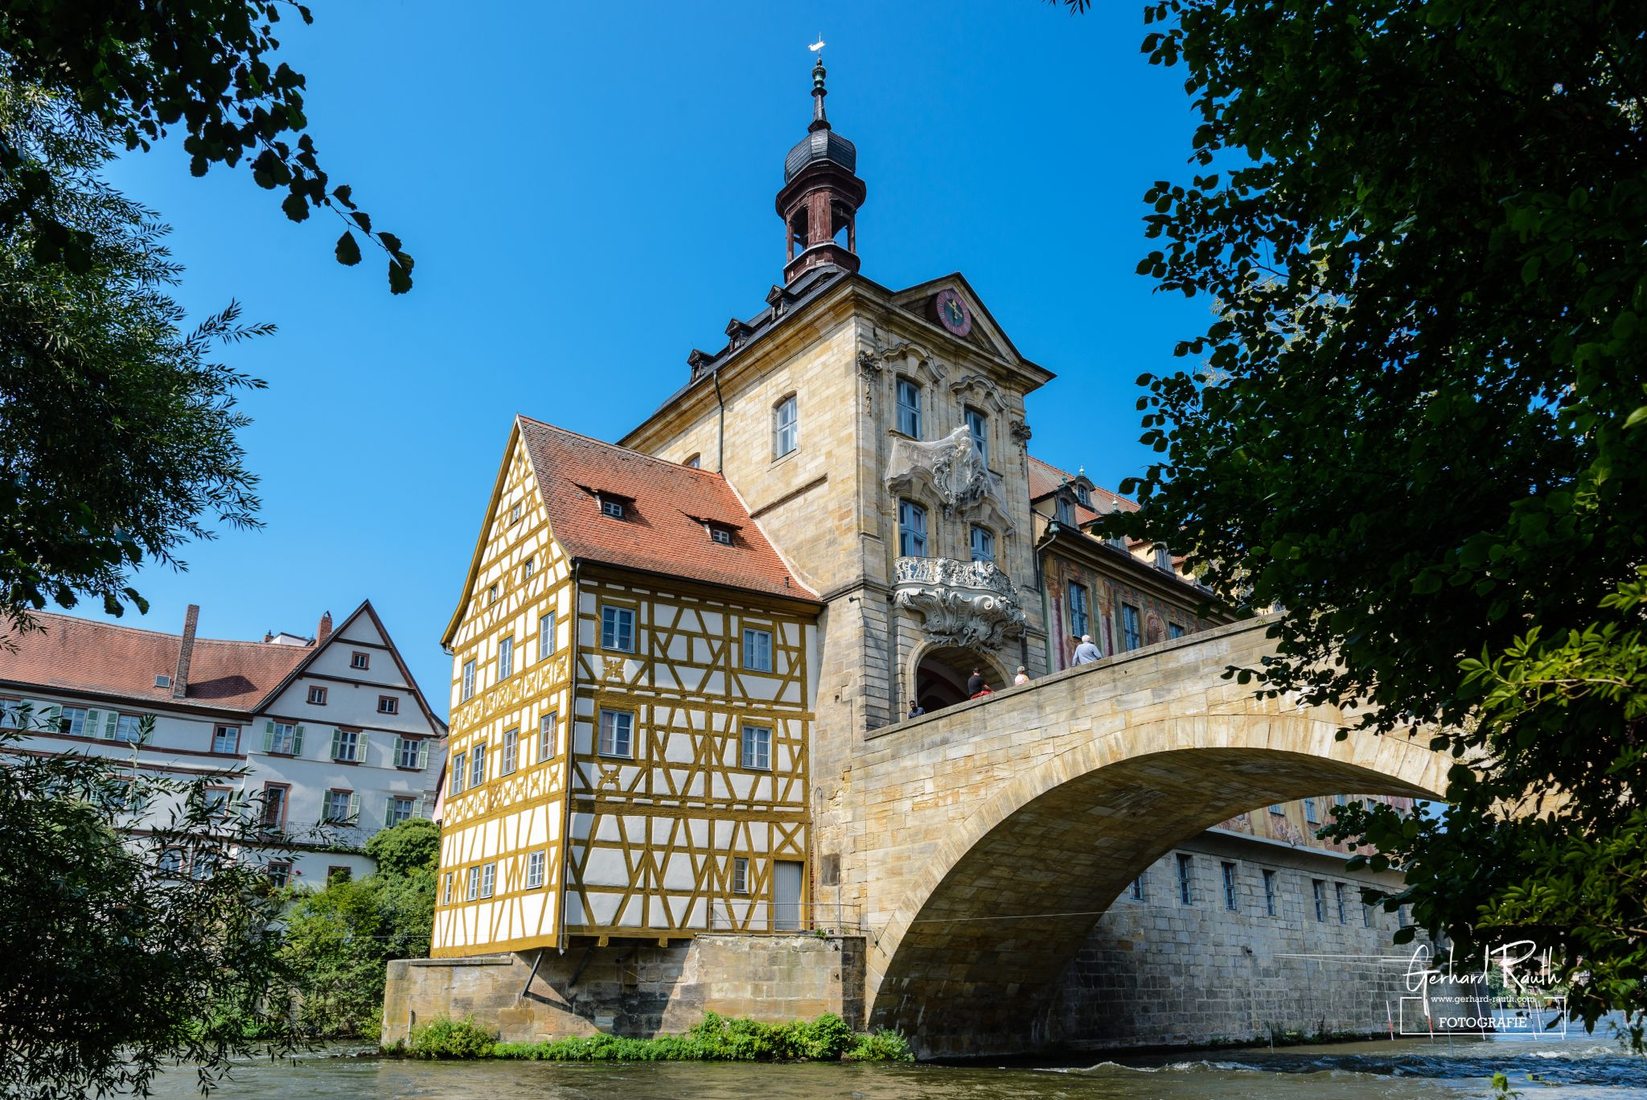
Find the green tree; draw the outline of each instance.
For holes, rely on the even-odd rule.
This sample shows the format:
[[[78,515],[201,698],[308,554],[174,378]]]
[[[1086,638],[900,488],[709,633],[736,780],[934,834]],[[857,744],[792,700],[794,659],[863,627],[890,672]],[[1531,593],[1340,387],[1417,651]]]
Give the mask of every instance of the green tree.
[[[146,606],[129,583],[131,568],[142,559],[178,565],[175,553],[186,540],[212,538],[208,518],[234,526],[252,526],[258,502],[236,433],[248,421],[234,408],[237,392],[263,384],[208,358],[216,345],[270,332],[273,326],[240,324],[234,304],[190,332],[182,330],[182,312],[167,292],[180,273],[161,243],[166,230],[152,215],[102,182],[97,173],[109,157],[103,130],[42,91],[0,81],[0,126],[28,162],[52,177],[50,216],[85,236],[86,250],[78,267],[59,258],[43,260],[34,222],[0,223],[0,616],[19,629],[29,625],[29,612],[52,600],[67,608],[89,595],[117,615],[125,602]]]
[[[109,759],[74,755],[37,756],[19,751],[17,730],[0,733],[0,936],[9,947],[0,960],[0,1096],[34,1100],[146,1092],[154,1073],[175,1060],[197,1066],[203,1088],[226,1073],[231,1057],[266,1047],[247,1038],[258,1032],[272,1050],[290,1049],[292,1034],[285,1009],[291,993],[278,935],[270,930],[281,906],[260,866],[233,855],[253,839],[253,816],[221,818],[205,797],[205,786],[225,778],[217,774],[190,781],[149,777]],[[145,802],[169,809],[142,835],[122,831]]]
[[[1212,297],[1214,320],[1175,350],[1194,365],[1143,379],[1144,440],[1162,457],[1132,484],[1144,509],[1111,525],[1187,553],[1205,581],[1261,610],[1279,603],[1291,612],[1275,630],[1280,657],[1255,673],[1264,690],[1363,708],[1355,736],[1391,735],[1414,724],[1460,759],[1441,816],[1401,820],[1386,808],[1345,815],[1337,832],[1377,846],[1372,862],[1402,864],[1416,918],[1466,945],[1523,933],[1558,951],[1573,985],[1572,1010],[1589,1023],[1606,1008],[1647,1009],[1647,834],[1641,574],[1647,546],[1647,50],[1647,6],[1622,0],[1167,0],[1146,6],[1148,60],[1181,69],[1199,119],[1188,180],[1160,180],[1147,193],[1146,235],[1158,243],[1139,267],[1165,290]]]
[[[377,1036],[381,1023],[387,961],[428,956],[434,910],[438,827],[428,820],[412,819],[373,835],[366,849],[379,863],[378,871],[359,880],[334,880],[322,890],[297,894],[287,915],[285,959],[299,979],[298,1019],[307,1034],[325,1036]]]
[[[304,110],[305,77],[277,57],[281,44],[276,34],[283,13],[295,13],[305,25],[313,21],[306,5],[270,0],[11,0],[0,14],[0,78],[57,96],[130,150],[146,150],[175,129],[183,135],[182,148],[195,175],[204,175],[213,164],[244,165],[259,187],[284,192],[281,208],[292,221],[304,221],[315,208],[331,210],[345,226],[334,251],[340,263],[355,264],[361,259],[356,230],[381,247],[388,256],[388,280],[393,294],[410,290],[413,261],[394,234],[374,230],[370,216],[355,205],[348,185],[332,185],[320,163]],[[75,270],[85,267],[96,246],[84,227],[56,213],[54,176],[32,158],[10,128],[0,126],[0,232],[26,222],[40,258],[60,260]]]

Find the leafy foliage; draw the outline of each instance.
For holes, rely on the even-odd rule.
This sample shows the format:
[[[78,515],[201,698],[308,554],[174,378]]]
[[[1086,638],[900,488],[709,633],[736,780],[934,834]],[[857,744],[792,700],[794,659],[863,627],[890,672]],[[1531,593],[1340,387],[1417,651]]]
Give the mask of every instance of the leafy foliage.
[[[413,261],[393,234],[374,230],[370,215],[355,204],[349,185],[333,185],[321,166],[304,109],[305,76],[277,58],[281,43],[275,35],[283,12],[294,12],[305,25],[313,21],[308,6],[263,0],[11,0],[0,19],[0,76],[13,84],[36,86],[73,104],[75,110],[131,150],[148,148],[174,130],[180,130],[192,173],[203,176],[214,164],[246,167],[259,187],[284,192],[280,209],[293,221],[304,221],[314,207],[331,210],[345,225],[336,253],[341,263],[359,263],[357,231],[385,249],[391,292],[410,290]],[[56,212],[56,183],[4,127],[0,132],[0,233],[26,231],[39,243],[41,259],[61,262],[74,271],[90,271],[96,242],[86,229]]]
[[[378,871],[359,880],[334,880],[317,892],[298,892],[287,914],[284,956],[298,986],[297,1019],[306,1035],[376,1037],[381,1025],[387,961],[394,959],[427,957],[431,939],[435,893],[438,827],[426,820],[412,819],[373,835],[366,851],[380,861]]]
[[[491,1035],[470,1020],[455,1021],[442,1017],[412,1031],[410,1053],[425,1058],[461,1058],[490,1057],[542,1061],[582,1062],[597,1061],[913,1061],[913,1056],[902,1037],[886,1029],[869,1035],[856,1034],[837,1014],[827,1013],[814,1019],[772,1025],[747,1018],[727,1018],[711,1012],[687,1033],[644,1039],[601,1034],[537,1043],[494,1043]]]
[[[0,82],[0,125],[12,151],[51,179],[50,214],[86,237],[80,266],[52,257],[36,226],[0,222],[0,616],[21,629],[48,599],[71,608],[82,595],[101,599],[106,611],[118,615],[126,603],[147,606],[129,582],[130,568],[143,559],[177,565],[176,550],[187,540],[213,537],[205,517],[233,526],[251,526],[259,503],[235,433],[248,422],[235,408],[236,392],[263,384],[208,358],[214,346],[272,332],[272,325],[243,325],[233,304],[188,334],[181,330],[182,312],[167,292],[179,274],[161,243],[166,227],[97,178],[109,155],[100,130],[39,91]],[[9,179],[0,174],[0,207],[18,197]]]
[[[1144,509],[1112,518],[1107,531],[1170,542],[1214,589],[1241,595],[1250,611],[1281,604],[1291,612],[1274,630],[1280,656],[1256,672],[1265,691],[1360,708],[1357,737],[1421,728],[1457,757],[1442,817],[1401,819],[1387,808],[1342,815],[1333,834],[1377,847],[1369,862],[1402,864],[1417,920],[1468,946],[1523,931],[1560,953],[1576,1014],[1592,1023],[1605,1008],[1645,1009],[1643,905],[1643,612],[1631,592],[1647,548],[1647,164],[1647,7],[1618,0],[1349,0],[1319,5],[1261,0],[1166,0],[1147,6],[1144,50],[1152,63],[1181,67],[1199,119],[1189,182],[1158,181],[1147,194],[1146,234],[1159,244],[1138,267],[1164,290],[1214,298],[1215,320],[1175,350],[1196,365],[1142,380],[1143,441],[1163,457],[1131,484]]]
[[[250,1031],[261,1035],[270,1050],[290,1049],[293,1037],[282,1010],[290,989],[276,934],[269,932],[280,906],[261,868],[231,856],[254,838],[248,826],[218,815],[205,797],[205,785],[226,778],[215,774],[189,781],[149,776],[109,759],[75,755],[35,756],[18,752],[18,731],[0,731],[0,850],[0,935],[11,948],[0,962],[0,1092],[9,1097],[40,1100],[145,1091],[156,1070],[175,1059],[198,1065],[202,1087],[226,1073],[231,1056],[251,1053]],[[173,811],[148,835],[119,834],[139,807],[160,800]]]

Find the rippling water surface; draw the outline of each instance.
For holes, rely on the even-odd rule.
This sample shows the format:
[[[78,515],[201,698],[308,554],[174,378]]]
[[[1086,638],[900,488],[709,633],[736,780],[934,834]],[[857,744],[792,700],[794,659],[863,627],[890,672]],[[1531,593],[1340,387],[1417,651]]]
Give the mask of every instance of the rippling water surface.
[[[1525,1100],[1640,1100],[1647,1095],[1647,1059],[1623,1055],[1616,1044],[1597,1036],[1554,1041],[1422,1040],[1146,1057],[1053,1066],[904,1066],[699,1064],[586,1065],[524,1062],[426,1063],[358,1056],[339,1049],[278,1063],[243,1064],[216,1096],[301,1100],[381,1097],[564,1100],[924,1100],[1078,1100],[1392,1100],[1489,1096],[1488,1077],[1504,1071]],[[170,1100],[197,1097],[192,1073],[178,1072],[163,1078],[155,1095]]]

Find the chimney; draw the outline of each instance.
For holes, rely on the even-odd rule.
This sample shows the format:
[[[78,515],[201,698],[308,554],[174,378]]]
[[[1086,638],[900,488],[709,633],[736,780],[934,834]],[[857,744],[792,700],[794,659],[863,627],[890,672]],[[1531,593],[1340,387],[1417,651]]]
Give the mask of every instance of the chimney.
[[[333,627],[332,617],[328,609],[319,620],[316,636],[316,645],[324,644],[332,633]]]
[[[186,695],[199,614],[199,606],[191,603],[187,608],[177,663],[172,685],[172,698],[181,699]]]

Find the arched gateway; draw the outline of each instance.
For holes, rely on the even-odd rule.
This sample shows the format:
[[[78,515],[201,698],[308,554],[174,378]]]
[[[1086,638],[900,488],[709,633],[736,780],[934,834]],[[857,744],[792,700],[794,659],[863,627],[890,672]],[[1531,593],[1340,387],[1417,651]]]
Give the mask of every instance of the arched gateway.
[[[1451,761],[1412,737],[1357,735],[1338,742],[1339,711],[1254,698],[1252,689],[1221,677],[1228,666],[1255,667],[1270,649],[1262,619],[1139,650],[890,729],[865,745],[849,780],[858,811],[842,874],[859,888],[871,934],[866,992],[870,1024],[902,1029],[927,1056],[1027,1050],[1041,1041],[1052,987],[1095,921],[1136,875],[1175,844],[1239,813],[1290,799],[1338,791],[1440,798]]]

